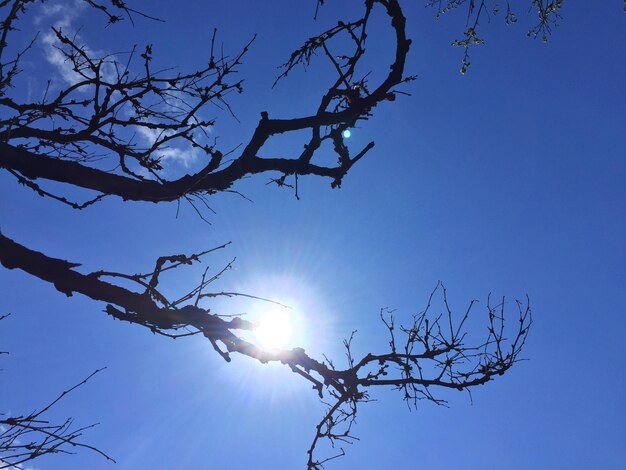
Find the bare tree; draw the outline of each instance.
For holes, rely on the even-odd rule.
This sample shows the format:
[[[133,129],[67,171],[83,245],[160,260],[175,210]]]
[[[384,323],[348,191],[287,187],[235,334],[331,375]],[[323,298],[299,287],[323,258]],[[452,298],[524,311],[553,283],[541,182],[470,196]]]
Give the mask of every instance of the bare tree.
[[[460,74],[465,74],[470,66],[470,47],[485,44],[485,40],[480,37],[479,32],[482,20],[488,20],[502,14],[500,9],[504,10],[504,20],[507,25],[515,25],[518,21],[517,5],[512,6],[510,0],[502,2],[495,0],[429,0],[428,5],[437,9],[436,17],[438,18],[447,13],[461,8],[465,10],[466,18],[466,27],[462,37],[454,40],[451,45],[460,47],[464,50]],[[529,3],[528,12],[537,16],[533,25],[527,30],[526,35],[534,39],[540,38],[545,44],[552,33],[553,29],[561,18],[560,13],[564,0],[531,0]]]
[[[277,83],[300,65],[310,65],[315,56],[328,61],[337,73],[319,99],[317,108],[295,118],[281,119],[264,110],[246,144],[230,152],[221,150],[207,130],[215,121],[201,118],[201,109],[212,103],[230,114],[229,96],[243,92],[243,81],[235,74],[255,38],[233,55],[224,53],[214,32],[205,67],[189,71],[154,70],[152,46],[115,55],[95,55],[74,35],[54,27],[55,46],[72,70],[73,82],[59,90],[49,85],[41,99],[25,102],[16,95],[21,58],[37,44],[37,36],[20,51],[10,47],[10,36],[35,0],[0,0],[0,10],[4,18],[0,26],[0,168],[37,194],[81,210],[107,197],[150,202],[187,201],[201,216],[208,197],[216,192],[237,191],[236,183],[246,176],[267,173],[278,186],[291,185],[297,193],[298,176],[311,175],[330,179],[332,187],[338,187],[351,168],[375,146],[372,141],[353,154],[346,144],[344,131],[374,116],[377,106],[407,93],[400,88],[414,78],[405,72],[405,62],[412,42],[406,36],[404,15],[399,0],[366,0],[355,19],[343,21],[304,42],[283,65]],[[453,319],[442,284],[430,295],[442,294],[445,315],[432,315],[430,304],[407,326],[396,326],[393,316],[380,312],[390,337],[387,351],[356,358],[351,351],[352,337],[344,343],[349,366],[341,370],[329,358],[321,361],[309,356],[302,348],[269,352],[244,339],[240,333],[256,326],[241,317],[219,317],[200,305],[214,297],[245,294],[228,292],[208,292],[209,286],[226,270],[210,275],[207,270],[197,286],[179,299],[169,299],[158,289],[163,273],[199,261],[201,257],[224,246],[198,254],[159,257],[152,271],[136,275],[101,270],[85,274],[78,270],[79,264],[50,256],[27,247],[0,232],[0,261],[5,268],[24,270],[69,296],[79,293],[106,304],[106,312],[114,318],[147,327],[155,333],[172,337],[203,335],[226,362],[236,352],[263,362],[281,362],[309,382],[329,407],[317,426],[308,453],[307,468],[318,469],[329,459],[315,456],[321,438],[333,443],[353,440],[351,427],[359,404],[368,400],[368,391],[376,387],[396,387],[410,405],[422,399],[445,405],[436,389],[468,390],[506,372],[518,359],[531,323],[529,303],[517,303],[518,321],[508,335],[505,330],[504,300],[494,307],[488,302],[486,337],[468,345],[465,326],[474,302],[459,320]],[[367,73],[361,70],[372,16],[386,16],[394,43],[386,76],[372,84]],[[464,6],[467,16],[467,31],[452,44],[464,48],[461,72],[468,71],[470,46],[483,43],[477,33],[481,18],[498,14],[498,2],[467,0],[427,1],[440,14]],[[75,443],[82,430],[70,431],[65,423],[51,429],[37,423],[46,407],[37,413],[3,421],[15,429],[53,433],[55,439],[38,446],[31,458]],[[206,163],[201,170],[172,180],[164,177],[164,154],[173,146],[185,144],[206,156]],[[117,0],[106,2],[83,0],[111,25],[123,19],[155,20]],[[301,153],[262,158],[262,150],[276,135],[307,132]],[[563,2],[531,0],[529,8],[539,14],[539,22],[528,34],[546,38]],[[82,188],[94,194],[87,201],[76,200],[57,188]],[[319,164],[319,156],[329,152],[336,154],[336,165]],[[518,21],[507,1],[505,21]],[[134,136],[151,135],[148,144]],[[48,181],[58,183],[53,190],[46,187]],[[17,453],[22,462],[29,456]]]
[[[83,443],[80,439],[85,431],[95,426],[96,424],[79,427],[75,425],[73,418],[68,418],[59,423],[51,423],[46,414],[60,401],[79,387],[85,384],[93,377],[104,369],[98,369],[82,381],[63,392],[42,408],[23,415],[15,415],[7,416],[0,413],[0,469],[13,469],[22,468],[21,465],[44,455],[53,454],[71,454],[73,449],[83,448],[93,451],[110,461],[115,462],[110,456],[93,446]],[[9,314],[0,316],[1,321]],[[8,352],[0,352],[0,354],[8,354]]]

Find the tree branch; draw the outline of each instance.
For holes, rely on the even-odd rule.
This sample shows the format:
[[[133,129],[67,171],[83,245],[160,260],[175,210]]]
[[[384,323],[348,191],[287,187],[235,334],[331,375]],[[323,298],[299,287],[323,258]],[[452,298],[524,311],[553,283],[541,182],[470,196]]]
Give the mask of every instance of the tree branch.
[[[115,195],[127,200],[159,202],[176,200],[193,194],[210,194],[227,190],[247,175],[276,172],[286,175],[313,175],[331,178],[333,187],[337,187],[353,165],[374,146],[373,141],[352,158],[343,140],[342,132],[360,120],[369,118],[374,108],[382,102],[395,99],[396,87],[412,77],[404,77],[405,60],[410,44],[405,32],[405,20],[398,1],[365,1],[365,11],[359,19],[333,28],[306,42],[286,65],[284,76],[305,57],[307,62],[318,47],[326,49],[333,40],[346,35],[354,44],[354,53],[341,64],[329,55],[337,71],[338,77],[323,96],[315,113],[291,119],[273,119],[264,111],[251,137],[239,155],[226,165],[222,160],[222,152],[205,142],[205,130],[216,122],[200,118],[200,111],[209,103],[228,105],[226,98],[231,91],[243,92],[242,80],[229,81],[251,45],[252,40],[233,58],[215,55],[213,38],[209,64],[205,69],[182,74],[152,71],[152,46],[147,46],[143,55],[144,73],[133,77],[129,69],[136,51],[130,51],[128,63],[124,65],[113,56],[95,57],[74,38],[55,28],[58,47],[77,74],[77,81],[50,99],[32,103],[19,103],[15,99],[0,96],[0,104],[9,114],[0,123],[0,167],[10,171],[24,184],[44,196],[53,195],[31,181],[39,179],[54,181],[95,191],[101,195]],[[375,5],[381,6],[390,20],[397,44],[387,77],[369,93],[365,78],[355,78],[356,67],[365,53],[366,29],[370,14]],[[170,148],[188,152],[195,149],[204,153],[210,160],[199,172],[170,180],[163,178],[161,153]],[[264,158],[259,154],[273,136],[310,129],[312,133],[301,155]],[[332,141],[339,158],[337,166],[320,166],[312,160],[326,140]],[[116,157],[119,163],[115,171],[107,171],[89,164],[95,155]],[[153,141],[144,146],[134,142],[136,133],[153,135]],[[55,196],[58,200],[67,201],[63,196]],[[75,202],[72,207],[83,208]]]
[[[400,350],[393,317],[383,320],[391,336],[389,353],[369,354],[356,361],[351,352],[352,337],[344,343],[348,360],[347,369],[336,369],[332,363],[321,362],[311,357],[301,347],[285,350],[266,350],[241,337],[237,331],[255,329],[255,324],[236,316],[226,319],[198,306],[197,300],[180,308],[157,290],[163,272],[198,261],[200,255],[160,257],[152,274],[133,275],[110,272],[80,273],[75,270],[78,264],[50,257],[22,246],[0,233],[0,263],[10,269],[20,269],[53,284],[57,290],[69,295],[76,292],[107,303],[106,312],[115,318],[149,328],[152,332],[172,337],[202,334],[227,362],[231,354],[238,353],[263,363],[280,362],[310,382],[321,398],[325,392],[335,400],[318,426],[309,452],[308,469],[318,469],[325,460],[314,459],[313,454],[319,439],[352,442],[350,431],[357,412],[358,403],[369,401],[368,390],[373,387],[391,387],[400,391],[404,400],[415,406],[419,400],[427,400],[445,406],[446,400],[434,396],[433,389],[467,390],[486,383],[503,374],[518,361],[532,321],[530,307],[518,302],[518,326],[513,332],[513,339],[507,342],[504,324],[504,300],[494,307],[487,301],[488,318],[487,338],[476,346],[465,345],[466,333],[463,328],[474,302],[470,306],[459,323],[455,325],[447,300],[445,288],[439,283],[433,291],[423,312],[415,316],[411,326],[399,328],[405,340]],[[234,293],[203,293],[208,284],[205,273],[199,286],[182,298],[189,301]],[[444,318],[440,315],[433,319],[430,313],[432,299],[440,291],[449,316]],[[105,276],[133,281],[144,290],[138,292],[101,280]],[[216,280],[226,270],[222,271],[211,279]]]

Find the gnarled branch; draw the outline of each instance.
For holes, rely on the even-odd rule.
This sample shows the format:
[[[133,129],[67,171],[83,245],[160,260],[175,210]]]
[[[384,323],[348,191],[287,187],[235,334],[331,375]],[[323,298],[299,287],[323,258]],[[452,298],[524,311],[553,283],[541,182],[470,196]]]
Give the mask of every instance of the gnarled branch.
[[[214,349],[228,362],[234,352],[264,363],[279,362],[286,365],[295,373],[310,382],[321,398],[326,394],[334,401],[316,428],[316,433],[308,453],[308,469],[318,469],[326,460],[317,459],[314,453],[320,440],[326,438],[332,442],[352,441],[351,428],[360,403],[368,401],[370,390],[377,387],[391,387],[400,391],[404,400],[414,406],[422,399],[444,406],[447,402],[436,395],[436,390],[443,389],[465,391],[488,382],[507,371],[518,361],[532,322],[529,304],[516,303],[520,317],[509,339],[505,330],[504,299],[495,307],[488,301],[487,338],[475,344],[467,344],[467,333],[464,326],[473,306],[473,301],[459,322],[455,323],[444,286],[439,283],[431,294],[426,308],[413,318],[413,322],[398,333],[392,316],[380,315],[390,334],[389,350],[382,353],[370,353],[356,361],[351,352],[352,337],[344,342],[349,366],[344,369],[336,368],[332,361],[317,361],[299,347],[287,350],[266,350],[243,338],[239,332],[255,330],[255,324],[236,316],[224,318],[198,306],[199,298],[232,294],[228,293],[207,294],[204,289],[225,270],[207,282],[206,273],[199,285],[182,298],[189,303],[179,307],[180,301],[170,301],[157,290],[161,273],[198,260],[200,255],[163,257],[158,260],[154,271],[147,274],[131,275],[100,271],[85,275],[76,271],[78,264],[52,258],[27,248],[0,234],[0,263],[9,269],[18,268],[54,284],[58,290],[70,296],[76,292],[107,303],[106,312],[117,319],[144,326],[156,333],[172,337],[200,334],[207,338]],[[103,280],[102,277],[121,278],[133,282],[143,290],[138,292]],[[431,305],[434,295],[442,292],[445,314],[433,316]]]
[[[298,64],[308,62],[317,49],[322,48],[338,73],[316,109],[292,119],[273,118],[263,110],[256,128],[238,155],[227,161],[206,132],[216,121],[201,117],[202,110],[210,103],[231,110],[227,100],[230,92],[243,92],[243,80],[233,78],[252,41],[233,57],[216,54],[214,33],[207,67],[195,71],[180,73],[152,70],[153,50],[148,45],[138,59],[134,48],[128,55],[126,62],[115,56],[96,56],[80,43],[80,38],[53,28],[58,48],[72,68],[76,81],[53,96],[46,94],[40,102],[21,102],[5,95],[10,83],[0,90],[0,106],[5,110],[0,125],[0,167],[9,170],[19,181],[44,196],[52,195],[33,181],[49,180],[91,190],[101,195],[114,195],[126,200],[159,202],[176,200],[191,195],[204,195],[227,190],[246,175],[275,172],[285,175],[313,175],[331,178],[333,187],[339,186],[344,176],[374,145],[373,141],[352,156],[341,132],[370,117],[374,108],[382,102],[395,99],[396,87],[411,78],[403,74],[410,43],[405,34],[405,20],[398,1],[365,1],[363,13],[354,21],[344,22],[307,41],[285,64],[284,77]],[[395,50],[386,76],[375,88],[367,84],[367,74],[357,77],[358,67],[365,53],[367,22],[376,5],[388,16],[395,39]],[[169,152],[193,152],[203,154],[208,162],[196,173],[172,179],[165,178],[162,173],[164,158]],[[275,136],[309,129],[311,133],[300,154],[268,157],[262,155],[264,146]],[[339,62],[330,51],[333,41],[348,37],[354,51]],[[325,144],[337,154],[337,164],[326,166],[315,163],[315,156]],[[117,164],[113,170],[105,170],[94,162],[113,157]],[[133,71],[133,63],[142,62],[141,72]],[[24,11],[29,2],[18,2]],[[68,202],[66,198],[57,195],[56,199]],[[72,207],[81,208],[85,205],[73,203]],[[10,25],[4,31],[5,36],[11,29]]]

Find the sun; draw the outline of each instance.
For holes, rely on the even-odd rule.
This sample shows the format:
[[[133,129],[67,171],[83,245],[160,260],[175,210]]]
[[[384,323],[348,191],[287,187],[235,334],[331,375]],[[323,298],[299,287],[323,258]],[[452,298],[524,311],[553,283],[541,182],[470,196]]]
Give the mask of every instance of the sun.
[[[261,346],[265,349],[281,349],[288,343],[291,338],[293,331],[292,316],[290,312],[278,310],[272,310],[264,313],[257,322],[257,326],[255,330],[255,334]]]

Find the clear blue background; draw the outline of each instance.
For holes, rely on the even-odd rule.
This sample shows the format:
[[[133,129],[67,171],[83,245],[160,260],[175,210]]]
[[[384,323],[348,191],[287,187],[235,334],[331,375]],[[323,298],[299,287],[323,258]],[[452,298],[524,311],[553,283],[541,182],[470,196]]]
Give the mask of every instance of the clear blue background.
[[[357,328],[356,353],[383,351],[388,340],[377,315],[381,307],[393,307],[401,320],[423,309],[428,293],[441,278],[459,315],[473,298],[531,296],[535,323],[523,356],[528,359],[497,380],[473,392],[473,405],[465,394],[448,394],[450,409],[424,403],[411,413],[397,392],[376,390],[377,401],[361,407],[355,432],[361,440],[346,448],[347,456],[328,464],[327,468],[624,469],[626,279],[626,30],[620,1],[602,3],[566,2],[561,23],[547,45],[524,37],[528,22],[521,13],[521,24],[507,29],[500,18],[484,24],[485,45],[474,50],[469,74],[459,75],[461,51],[449,45],[463,30],[463,13],[434,21],[434,11],[407,1],[407,29],[413,43],[407,70],[419,78],[403,88],[413,95],[380,106],[367,126],[354,130],[349,144],[356,150],[374,138],[377,146],[351,171],[340,190],[330,190],[329,181],[301,177],[299,202],[290,190],[266,186],[268,175],[254,177],[237,186],[253,203],[228,193],[211,198],[210,227],[185,204],[176,219],[176,204],[124,204],[114,197],[80,213],[35,195],[0,173],[0,221],[4,233],[29,247],[84,264],[85,271],[103,268],[133,273],[149,270],[158,255],[195,252],[231,240],[231,247],[205,261],[217,270],[236,255],[236,265],[215,288],[291,300],[305,317],[306,331],[297,343],[319,358],[322,352],[341,361],[341,341]],[[109,368],[57,407],[52,417],[75,416],[80,424],[102,423],[84,437],[119,461],[115,466],[86,451],[76,456],[43,458],[33,464],[36,469],[304,468],[307,449],[323,407],[309,386],[284,367],[263,366],[240,356],[228,365],[200,338],[172,341],[106,317],[102,305],[77,295],[69,299],[22,272],[1,270],[2,312],[13,313],[0,327],[0,349],[12,352],[1,359],[0,408],[9,413],[28,412],[103,365]],[[212,28],[216,26],[227,50],[234,52],[256,32],[259,36],[239,72],[246,80],[246,93],[231,102],[241,123],[222,115],[214,130],[224,151],[248,140],[262,110],[274,117],[291,117],[312,112],[327,69],[297,74],[272,91],[277,67],[300,42],[340,18],[358,14],[359,2],[330,2],[313,23],[314,2],[186,2],[184,7],[160,0],[143,9],[168,21],[164,25],[143,20],[102,30],[102,18],[84,12],[73,23],[85,26],[81,35],[95,50],[126,51],[129,44],[153,42],[158,64],[188,68],[207,59]],[[382,21],[369,36],[373,76],[386,72],[390,33]],[[36,88],[56,73],[34,49],[27,59],[22,85]],[[199,280],[200,268],[181,270],[169,278],[170,293],[183,292]],[[269,145],[265,156],[300,148],[303,142],[291,137]],[[236,313],[256,308],[244,302],[217,302],[215,313]],[[21,26],[26,35],[39,28],[27,18]]]

